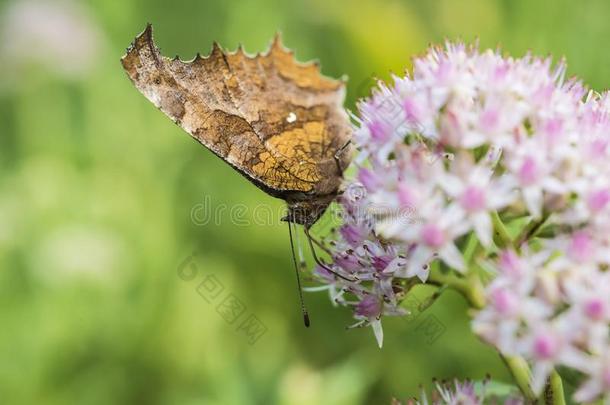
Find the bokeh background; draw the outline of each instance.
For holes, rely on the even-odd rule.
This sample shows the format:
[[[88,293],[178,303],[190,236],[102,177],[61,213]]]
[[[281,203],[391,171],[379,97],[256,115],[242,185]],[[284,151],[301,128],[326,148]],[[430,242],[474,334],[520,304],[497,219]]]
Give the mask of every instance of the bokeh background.
[[[453,0],[310,0],[170,1],[159,0],[88,1],[16,0],[0,2],[0,404],[380,404],[417,394],[419,383],[429,387],[432,378],[468,377],[481,380],[488,372],[500,381],[511,381],[495,353],[471,335],[464,300],[449,291],[425,313],[411,319],[388,319],[385,323],[385,346],[379,350],[369,329],[345,330],[352,321],[349,310],[332,306],[326,293],[306,293],[313,326],[304,329],[298,307],[286,227],[276,219],[282,203],[265,195],[186,135],[133,88],[118,62],[126,47],[147,22],[154,23],[156,39],[165,54],[190,59],[199,51],[206,55],[213,39],[232,50],[241,41],[249,52],[264,50],[277,29],[302,61],[318,57],[325,75],[349,77],[347,107],[353,110],[356,99],[367,95],[376,77],[388,79],[390,70],[399,73],[410,66],[410,57],[447,38],[479,41],[482,47],[501,47],[517,57],[530,49],[537,54],[568,58],[569,70],[600,91],[610,84],[610,53],[608,49],[610,5],[609,1]],[[245,310],[238,320],[225,319],[217,307],[226,297],[235,297]],[[260,334],[239,327],[246,319],[256,319]],[[224,288],[215,299],[204,293],[215,286]],[[315,232],[324,234],[324,222]]]

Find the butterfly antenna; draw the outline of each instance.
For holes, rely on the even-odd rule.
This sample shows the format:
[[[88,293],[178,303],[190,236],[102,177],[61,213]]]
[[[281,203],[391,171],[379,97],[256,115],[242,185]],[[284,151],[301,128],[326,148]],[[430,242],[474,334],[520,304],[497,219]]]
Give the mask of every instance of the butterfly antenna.
[[[295,254],[292,230],[292,223],[288,221],[289,234],[292,256],[297,281],[298,293],[305,326],[308,327],[310,326],[310,321],[308,313],[304,302],[301,283],[299,271],[299,268]]]
[[[340,274],[333,270],[321,261],[318,257],[314,246],[313,241],[315,241],[311,235],[310,236],[309,230],[306,225],[303,228],[307,237],[310,249],[315,262],[321,267],[327,271],[344,280],[351,282],[357,281],[357,280],[346,277]],[[316,244],[318,243],[316,240]]]

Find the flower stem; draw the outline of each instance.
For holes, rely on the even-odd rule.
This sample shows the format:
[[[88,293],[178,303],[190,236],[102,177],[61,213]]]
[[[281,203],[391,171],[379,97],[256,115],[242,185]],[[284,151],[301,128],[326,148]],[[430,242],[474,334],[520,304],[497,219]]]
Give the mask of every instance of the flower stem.
[[[529,224],[522,230],[519,236],[515,239],[514,246],[516,249],[520,249],[521,245],[526,242],[537,234],[549,218],[550,214],[545,212],[540,219],[536,220],[531,220]]]
[[[521,356],[506,356],[500,353],[500,357],[503,361],[511,373],[515,382],[525,397],[529,402],[536,403],[537,398],[530,385],[531,377],[531,373],[527,363]]]
[[[564,394],[563,385],[561,377],[557,371],[553,370],[548,382],[547,386],[545,390],[545,403],[549,405],[566,405]]]
[[[476,236],[476,234],[473,230],[469,235],[464,247],[463,259],[467,266],[470,264],[475,257],[475,255],[480,247],[481,247]]]
[[[444,274],[437,268],[433,268],[429,276],[429,281],[434,284],[439,285],[446,285],[462,294],[468,301],[471,307],[477,309],[482,309],[485,305],[485,298],[483,285],[476,273],[472,272],[465,278],[458,277],[450,273],[448,274]]]
[[[513,242],[508,232],[497,211],[493,211],[491,214],[494,231],[494,241],[499,248],[505,248],[513,245]]]

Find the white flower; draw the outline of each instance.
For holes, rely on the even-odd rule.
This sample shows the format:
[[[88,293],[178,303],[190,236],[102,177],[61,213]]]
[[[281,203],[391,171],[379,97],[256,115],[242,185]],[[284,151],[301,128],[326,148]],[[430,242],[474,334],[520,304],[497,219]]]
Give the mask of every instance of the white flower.
[[[532,379],[532,388],[537,394],[541,393],[546,381],[556,364],[564,364],[570,367],[581,369],[587,365],[587,359],[582,352],[578,350],[571,344],[576,334],[574,328],[566,322],[557,321],[555,322],[539,323],[532,328],[529,334],[523,336],[520,343],[522,353],[532,360],[533,364]]]
[[[386,238],[398,240],[407,245],[414,244],[414,249],[409,253],[406,275],[411,277],[419,273],[421,269],[437,255],[448,265],[459,271],[465,271],[462,255],[454,244],[455,239],[467,231],[467,224],[463,221],[464,213],[456,207],[443,208],[442,197],[438,193],[435,197],[417,211],[420,221],[410,226],[404,226],[399,222],[390,220],[382,222],[377,226],[378,233]]]
[[[588,360],[586,368],[587,380],[577,391],[574,395],[574,400],[581,403],[593,401],[600,396],[605,396],[605,402],[610,400],[609,396],[610,390],[610,342],[607,342],[605,352],[601,353],[596,356],[591,356]]]
[[[494,178],[492,169],[486,165],[476,165],[464,155],[459,155],[452,167],[452,172],[445,173],[439,180],[440,185],[453,200],[455,205],[463,212],[464,219],[470,228],[474,229],[479,239],[484,246],[489,247],[492,243],[492,222],[489,213],[509,205],[514,201],[516,195],[513,191],[513,185],[505,178]]]
[[[379,344],[382,340],[381,317],[404,314],[399,305],[413,284],[428,279],[432,261],[439,260],[466,276],[448,274],[465,282],[480,275],[477,266],[490,271],[485,282],[485,306],[474,315],[472,330],[507,355],[523,356],[533,367],[533,388],[539,392],[555,367],[569,367],[584,373],[588,379],[575,395],[577,400],[591,400],[610,393],[610,339],[610,93],[599,94],[587,90],[578,80],[564,80],[566,65],[528,55],[517,60],[492,51],[480,52],[474,47],[450,43],[414,60],[413,75],[394,79],[393,85],[380,84],[372,97],[360,103],[354,140],[361,153],[356,162],[358,178],[368,194],[357,203],[343,197],[343,206],[348,215],[332,247],[333,271],[357,277],[351,282],[320,271],[322,282],[333,286],[338,304],[353,306],[357,326],[371,325]],[[500,253],[493,242],[492,216],[508,218],[509,237],[519,234],[519,239]],[[475,269],[467,269],[461,249],[472,248],[473,234],[480,243],[468,257]],[[347,191],[359,183],[349,179]]]

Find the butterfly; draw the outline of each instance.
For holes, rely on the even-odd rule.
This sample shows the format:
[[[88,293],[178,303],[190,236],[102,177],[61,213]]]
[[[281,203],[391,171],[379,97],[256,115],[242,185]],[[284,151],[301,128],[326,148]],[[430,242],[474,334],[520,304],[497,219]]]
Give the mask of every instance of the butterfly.
[[[323,214],[340,192],[343,174],[351,159],[351,126],[343,105],[345,94],[345,82],[322,76],[317,62],[301,63],[296,61],[292,52],[283,46],[279,34],[275,37],[270,47],[265,53],[252,56],[246,54],[241,46],[234,52],[226,52],[214,41],[210,55],[203,57],[199,54],[191,61],[182,61],[178,56],[172,59],[162,56],[153,39],[152,25],[148,24],[145,30],[137,36],[121,60],[124,69],[136,88],[158,108],[199,142],[268,194],[286,201],[288,208],[285,219],[289,224],[290,241],[305,325],[309,327],[309,317],[304,305],[292,237],[292,224],[303,225],[314,259],[318,264],[339,277],[345,278],[326,266],[316,255],[309,229]]]
[[[317,62],[301,63],[296,61],[291,51],[284,48],[278,34],[266,53],[248,56],[241,46],[234,52],[224,52],[215,41],[210,55],[202,58],[199,53],[192,61],[183,61],[177,57],[172,59],[162,56],[153,39],[152,25],[148,24],[145,30],[137,36],[121,60],[123,67],[137,89],[158,108],[199,142],[268,194],[286,201],[288,208],[285,221],[303,225],[307,230],[318,220],[338,194],[343,174],[351,159],[350,146],[351,126],[343,105],[345,94],[345,82],[322,76]]]

